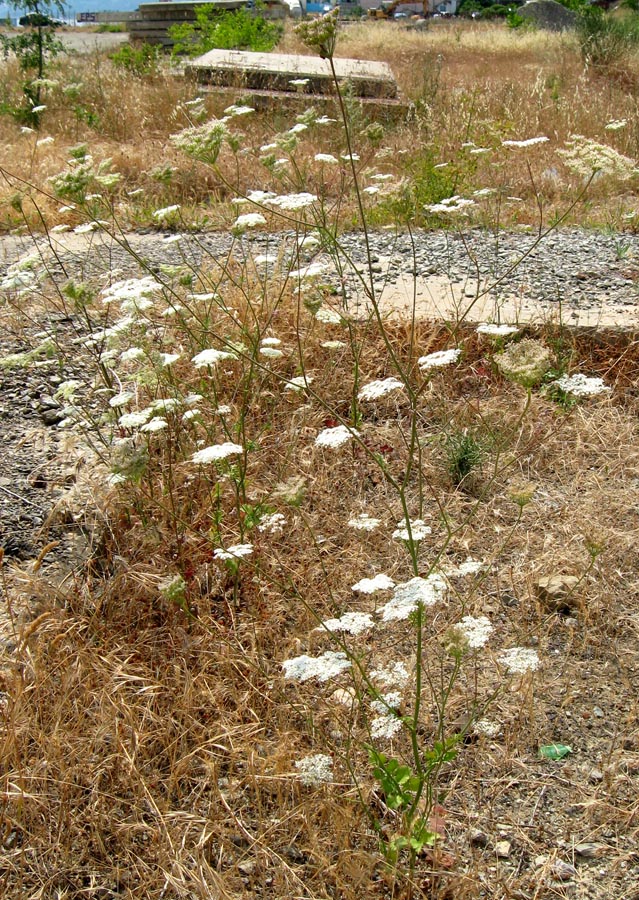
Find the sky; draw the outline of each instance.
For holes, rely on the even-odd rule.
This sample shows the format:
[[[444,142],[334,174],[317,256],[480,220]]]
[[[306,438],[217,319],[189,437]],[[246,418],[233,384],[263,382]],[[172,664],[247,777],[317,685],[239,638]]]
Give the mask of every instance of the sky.
[[[77,12],[122,11],[128,11],[137,9],[139,5],[144,0],[71,0],[65,4],[66,15],[62,18],[71,19]],[[24,14],[24,10],[15,10],[17,8],[4,2],[0,2],[0,18],[4,19],[9,15],[12,20]],[[47,6],[45,1],[42,6]]]

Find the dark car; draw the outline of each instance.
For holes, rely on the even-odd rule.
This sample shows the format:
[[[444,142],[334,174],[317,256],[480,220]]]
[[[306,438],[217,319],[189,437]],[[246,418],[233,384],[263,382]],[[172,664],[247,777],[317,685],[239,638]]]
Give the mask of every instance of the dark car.
[[[19,18],[18,23],[20,26],[27,27],[48,27],[55,28],[63,26],[64,23],[49,16],[39,13],[30,13]]]

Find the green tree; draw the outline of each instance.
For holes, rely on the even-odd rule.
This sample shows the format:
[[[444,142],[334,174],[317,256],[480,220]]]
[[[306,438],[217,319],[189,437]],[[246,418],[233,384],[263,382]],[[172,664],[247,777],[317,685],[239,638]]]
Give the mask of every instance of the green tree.
[[[3,105],[3,111],[10,112],[19,122],[35,127],[39,125],[46,71],[49,60],[64,51],[63,43],[54,35],[59,23],[55,17],[64,14],[64,6],[61,0],[20,0],[11,4],[14,8],[28,11],[22,20],[26,21],[25,29],[14,35],[0,34],[0,42],[5,58],[11,54],[15,55],[25,78],[21,86],[25,103],[19,107]]]

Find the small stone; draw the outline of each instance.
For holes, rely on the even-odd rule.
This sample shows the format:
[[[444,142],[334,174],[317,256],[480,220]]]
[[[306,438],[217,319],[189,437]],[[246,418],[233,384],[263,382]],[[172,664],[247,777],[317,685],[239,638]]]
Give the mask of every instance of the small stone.
[[[558,859],[553,861],[551,868],[552,877],[561,881],[568,881],[577,875],[577,869],[571,864]]]
[[[41,413],[41,418],[44,424],[48,426],[52,426],[57,424],[65,418],[64,413],[59,409],[50,408],[52,409],[44,409]]]
[[[567,575],[553,575],[542,577],[537,580],[535,588],[538,599],[547,609],[556,612],[571,612],[580,606],[575,593],[575,589],[580,580],[575,576]]]
[[[593,713],[596,717],[601,718],[605,717],[604,716],[604,712],[599,706],[595,706],[594,708],[593,706]]]
[[[598,768],[594,768],[590,770],[588,776],[588,780],[592,783],[598,783],[603,781],[604,776],[601,770],[597,769]]]
[[[592,842],[584,842],[576,845],[574,848],[576,854],[581,857],[588,859],[596,859],[603,855],[605,848],[603,845]]]
[[[255,861],[251,860],[245,860],[237,864],[238,870],[243,874],[247,876],[251,875],[255,872],[256,866]]]
[[[495,855],[499,858],[504,859],[509,857],[511,852],[511,844],[508,840],[504,840],[496,843],[494,847]]]
[[[304,864],[307,860],[307,856],[304,852],[294,845],[287,845],[282,849],[282,854],[293,863],[300,864]]]
[[[473,829],[470,834],[470,842],[471,846],[480,847],[487,847],[489,840],[488,835],[479,829]]]

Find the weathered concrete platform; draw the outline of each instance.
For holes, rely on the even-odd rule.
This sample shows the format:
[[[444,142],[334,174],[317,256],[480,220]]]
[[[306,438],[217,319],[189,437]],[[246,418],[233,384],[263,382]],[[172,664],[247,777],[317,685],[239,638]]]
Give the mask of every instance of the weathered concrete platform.
[[[193,75],[199,83],[267,91],[275,91],[308,94],[332,94],[334,90],[333,78],[329,62],[314,56],[225,50],[213,50],[185,64],[185,73]],[[381,100],[395,100],[398,94],[397,85],[391,69],[386,63],[336,57],[333,61],[338,79],[349,81],[355,95],[361,98],[373,98]],[[305,79],[305,84],[290,84]]]

